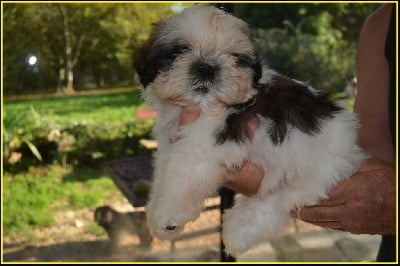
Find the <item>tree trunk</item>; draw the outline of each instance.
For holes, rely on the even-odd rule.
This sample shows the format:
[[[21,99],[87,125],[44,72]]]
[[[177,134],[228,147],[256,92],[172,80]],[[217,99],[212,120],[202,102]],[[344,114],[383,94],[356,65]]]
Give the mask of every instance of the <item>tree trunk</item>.
[[[63,89],[62,87],[62,92],[65,93],[72,93],[74,92],[73,81],[74,77],[73,76],[73,67],[72,48],[71,35],[69,26],[68,21],[68,15],[67,10],[66,10],[64,5],[60,4],[59,3],[60,11],[62,16],[63,22],[63,32],[65,41],[64,56],[65,71],[64,75],[64,81],[65,83]]]

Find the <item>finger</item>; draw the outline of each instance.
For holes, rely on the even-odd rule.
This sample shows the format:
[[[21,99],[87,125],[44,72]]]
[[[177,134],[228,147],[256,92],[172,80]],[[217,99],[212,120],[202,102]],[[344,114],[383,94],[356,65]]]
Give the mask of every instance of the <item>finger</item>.
[[[179,125],[186,125],[190,124],[194,122],[199,118],[200,114],[200,109],[196,107],[195,108],[191,108],[183,107],[179,118]]]
[[[344,184],[338,183],[337,185],[331,188],[328,192],[327,197],[318,201],[315,205],[302,207],[304,208],[303,209],[309,208],[322,207],[328,207],[344,205],[346,202],[346,197],[344,196],[347,190],[346,189],[346,185]]]
[[[346,203],[346,199],[343,197],[340,196],[344,194],[343,193],[342,188],[336,187],[330,190],[328,194],[328,198],[326,199],[319,200],[318,203],[312,206],[307,206],[310,207],[328,207],[344,205]]]
[[[339,206],[315,206],[311,207],[305,207],[301,209],[301,210],[297,212],[297,218],[310,223],[336,222],[340,221],[340,212],[342,208]]]
[[[334,221],[320,222],[312,222],[304,221],[306,222],[320,227],[333,229],[342,231],[346,231],[346,230],[343,225],[339,222]]]
[[[224,178],[224,186],[229,188],[235,191],[243,194],[247,196],[251,196],[257,193],[261,182],[264,176],[264,172],[262,168],[250,162],[245,162],[239,169],[235,170],[228,170]]]

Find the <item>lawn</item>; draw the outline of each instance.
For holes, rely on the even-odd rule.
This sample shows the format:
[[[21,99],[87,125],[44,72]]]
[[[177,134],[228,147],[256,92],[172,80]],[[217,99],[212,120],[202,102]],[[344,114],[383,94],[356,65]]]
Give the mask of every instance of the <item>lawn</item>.
[[[93,208],[101,204],[107,199],[115,198],[117,194],[117,189],[111,180],[104,171],[88,168],[81,168],[75,169],[69,165],[65,168],[58,165],[47,165],[49,166],[32,168],[25,172],[14,174],[4,173],[3,178],[3,221],[4,235],[25,238],[32,235],[33,229],[49,227],[55,225],[55,215],[58,211],[77,210],[84,208]]]
[[[83,95],[64,97],[58,97],[24,100],[17,100],[7,101],[3,104],[6,115],[15,116],[15,114],[30,113],[32,108],[37,112],[42,119],[49,121],[61,127],[66,127],[78,123],[117,123],[135,121],[135,111],[136,107],[144,104],[140,94],[140,90],[133,90],[128,92],[92,95]]]
[[[5,236],[32,235],[33,229],[49,227],[55,224],[55,214],[59,211],[93,208],[103,203],[105,199],[121,195],[103,168],[104,163],[119,158],[151,153],[139,144],[139,138],[148,137],[154,123],[153,119],[141,120],[135,118],[136,107],[145,105],[138,90],[104,93],[96,95],[80,95],[64,97],[51,97],[36,99],[19,99],[4,102],[3,133],[3,174],[2,178],[3,192],[3,230]],[[13,156],[17,156],[15,161],[9,160]]]

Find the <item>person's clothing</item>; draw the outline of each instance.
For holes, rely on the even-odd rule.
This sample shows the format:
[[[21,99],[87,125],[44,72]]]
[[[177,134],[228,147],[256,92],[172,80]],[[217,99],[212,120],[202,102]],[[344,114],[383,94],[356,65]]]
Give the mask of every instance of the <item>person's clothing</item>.
[[[390,128],[393,144],[395,148],[396,146],[396,97],[396,57],[397,59],[396,52],[396,13],[395,6],[392,7],[392,12],[389,26],[386,40],[385,45],[385,55],[387,60],[389,64],[390,78],[389,105],[389,118]]]
[[[392,139],[393,144],[396,149],[396,146],[396,90],[396,26],[396,14],[395,7],[393,4],[392,8],[392,12],[385,45],[385,55],[388,61],[389,65],[390,76],[389,101],[389,123]],[[377,257],[377,262],[396,262],[396,235],[383,235],[381,243]]]

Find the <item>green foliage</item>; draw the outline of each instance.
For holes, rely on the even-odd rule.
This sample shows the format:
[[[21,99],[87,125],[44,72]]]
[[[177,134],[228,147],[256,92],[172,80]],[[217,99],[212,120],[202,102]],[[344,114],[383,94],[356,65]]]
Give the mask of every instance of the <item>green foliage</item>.
[[[41,154],[36,144],[42,140],[46,136],[47,132],[51,127],[53,123],[41,117],[32,105],[27,105],[24,112],[19,112],[21,111],[13,112],[5,108],[3,123],[4,124],[3,139],[4,146],[3,147],[3,158],[8,158],[11,156],[12,152],[21,148],[27,148],[30,152],[30,154],[34,156],[36,160],[42,161],[43,159]]]
[[[362,25],[369,14],[381,4],[374,3],[266,3],[260,4],[244,3],[235,5],[235,14],[247,22],[256,29],[255,38],[260,50],[260,55],[263,63],[276,70],[293,78],[309,82],[313,87],[331,92],[342,91],[345,87],[346,83],[355,73],[354,63],[355,59],[356,45]]]
[[[324,12],[315,17],[310,17],[304,21],[304,25],[315,25],[317,31],[313,34],[307,33],[302,28],[303,23],[299,23],[297,27],[286,21],[286,28],[260,29],[256,32],[255,40],[259,48],[259,54],[264,64],[292,78],[309,82],[313,87],[332,93],[344,90],[347,81],[354,72],[355,52],[355,43],[350,43],[342,39],[342,33],[331,26],[332,17],[328,12]]]
[[[266,29],[275,28],[284,28],[286,23],[289,22],[296,27],[301,23],[304,33],[314,35],[324,26],[312,21],[325,13],[329,13],[333,18],[330,23],[332,27],[338,30],[342,33],[344,40],[351,42],[357,42],[362,24],[369,14],[379,6],[379,3],[264,3],[260,4],[248,3],[235,4],[235,15],[243,19],[253,27]]]
[[[70,61],[74,70],[74,87],[78,90],[103,87],[108,85],[114,86],[118,83],[125,83],[132,84],[133,79],[132,66],[132,58],[136,48],[149,34],[153,23],[165,17],[172,15],[171,3],[8,3],[4,3],[4,10],[4,61],[3,65],[4,75],[4,95],[35,93],[45,91],[55,91],[65,85],[66,62]],[[33,54],[38,57],[38,62],[34,67],[27,65],[27,57]],[[65,51],[70,51],[68,58]],[[68,35],[70,43],[65,40]]]

